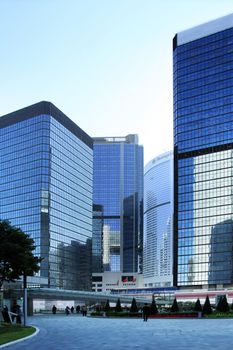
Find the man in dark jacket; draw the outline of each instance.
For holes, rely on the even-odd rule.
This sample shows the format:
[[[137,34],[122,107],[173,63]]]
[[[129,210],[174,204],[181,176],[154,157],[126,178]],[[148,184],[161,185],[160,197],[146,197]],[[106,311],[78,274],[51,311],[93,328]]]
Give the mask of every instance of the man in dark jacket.
[[[148,320],[149,312],[150,314],[150,309],[147,303],[143,306],[142,310],[143,316],[143,320],[146,321]]]

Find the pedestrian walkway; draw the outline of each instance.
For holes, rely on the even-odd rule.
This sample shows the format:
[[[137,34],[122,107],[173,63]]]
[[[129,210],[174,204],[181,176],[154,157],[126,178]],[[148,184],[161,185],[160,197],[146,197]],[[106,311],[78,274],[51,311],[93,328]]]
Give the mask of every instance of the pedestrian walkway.
[[[35,316],[28,318],[28,322],[37,326],[40,330],[37,336],[19,343],[12,345],[7,349],[20,350],[42,350],[46,349],[53,350],[126,350],[131,350],[171,350],[200,350],[204,349],[217,350],[232,350],[233,338],[233,319],[150,319],[144,323],[142,319],[98,318],[85,317],[74,315],[65,316],[57,315]]]

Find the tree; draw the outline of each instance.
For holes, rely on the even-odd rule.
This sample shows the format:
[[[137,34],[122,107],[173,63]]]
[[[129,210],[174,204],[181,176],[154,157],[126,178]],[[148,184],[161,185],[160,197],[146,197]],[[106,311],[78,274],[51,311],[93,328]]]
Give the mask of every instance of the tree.
[[[203,314],[207,314],[207,315],[212,313],[212,310],[208,295],[207,294],[205,302],[203,306]]]
[[[150,313],[153,315],[158,313],[158,309],[155,301],[154,294],[152,296],[152,302],[150,306]]]
[[[32,276],[34,273],[39,271],[39,263],[41,262],[41,258],[33,256],[33,251],[35,250],[34,241],[29,235],[24,233],[20,228],[17,228],[11,225],[9,221],[0,221],[0,289],[4,281],[9,282],[14,282],[18,279],[23,275],[25,276],[27,275]]]
[[[229,305],[227,301],[226,295],[222,296],[221,296],[218,303],[216,310],[220,312],[226,313],[229,312]]]
[[[179,312],[179,308],[176,298],[175,298],[173,302],[172,306],[170,310],[172,312]]]
[[[121,312],[122,310],[120,299],[118,298],[115,309],[116,312]]]
[[[133,298],[132,301],[130,309],[130,312],[134,313],[138,312],[138,309],[137,304],[135,298]]]
[[[194,311],[198,312],[202,312],[202,308],[199,298],[198,298],[196,302],[194,307]]]
[[[107,299],[104,309],[105,313],[106,312],[110,311],[110,307],[109,300]]]

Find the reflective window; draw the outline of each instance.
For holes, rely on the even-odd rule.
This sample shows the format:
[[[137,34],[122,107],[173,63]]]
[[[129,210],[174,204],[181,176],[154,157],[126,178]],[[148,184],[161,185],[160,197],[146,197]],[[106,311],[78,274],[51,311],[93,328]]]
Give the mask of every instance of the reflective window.
[[[173,206],[173,202],[172,198],[173,192],[173,181],[172,170],[173,156],[171,152],[170,153],[166,153],[156,158],[146,165],[144,179],[144,229],[143,252],[143,269],[144,283],[157,283],[157,286],[163,287],[167,283],[173,284],[173,256],[172,251],[173,247],[172,242],[173,232],[172,228]]]
[[[92,227],[92,163],[93,151],[76,136],[51,116],[45,115],[40,115],[0,129],[1,145],[1,180],[0,209],[1,219],[8,219],[14,225],[22,228],[24,232],[29,233],[36,243],[36,254],[43,257],[40,271],[40,275],[49,278],[49,286],[67,289],[91,289],[91,249]]]
[[[176,217],[178,257],[177,280],[177,285],[228,284],[233,283],[233,260],[232,256],[233,230],[232,222],[233,216],[232,196],[233,172],[232,154],[233,132],[233,40],[233,28],[176,47],[174,55],[174,140],[176,152],[175,163],[177,177],[174,182],[178,184],[176,190]]]
[[[142,204],[143,182],[143,151],[142,147],[135,144],[129,144],[122,142],[107,142],[105,143],[94,143],[94,177],[93,200],[95,205],[101,206],[102,214],[102,247],[98,242],[98,247],[93,246],[93,254],[98,255],[96,250],[100,249],[99,256],[102,254],[102,264],[98,265],[105,271],[138,271],[141,259],[139,249],[142,239]],[[93,222],[97,225],[100,219],[96,217]],[[100,272],[95,270],[94,272]]]

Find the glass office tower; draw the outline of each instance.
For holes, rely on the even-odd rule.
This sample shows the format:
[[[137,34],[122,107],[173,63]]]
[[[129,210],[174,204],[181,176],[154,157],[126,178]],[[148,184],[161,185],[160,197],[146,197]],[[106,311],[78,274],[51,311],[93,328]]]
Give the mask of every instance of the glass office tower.
[[[141,267],[142,231],[143,214],[142,211],[143,189],[143,147],[138,144],[138,139],[137,135],[129,135],[125,137],[104,137],[94,138],[94,152],[93,175],[94,179],[93,196],[93,201],[95,205],[101,206],[102,217],[96,212],[94,216],[95,228],[99,221],[99,227],[102,227],[102,231],[97,234],[102,236],[102,246],[98,253],[102,256],[102,271],[138,272]],[[93,244],[93,249],[96,255],[97,249]],[[102,219],[102,226],[100,224],[100,219]],[[100,240],[94,240],[100,242]]]
[[[103,272],[103,220],[103,209],[101,205],[93,205],[93,226],[92,247],[92,271],[96,273],[98,272],[99,273]]]
[[[92,227],[92,189],[93,143],[90,137],[50,102],[41,102],[1,117],[0,122],[1,157],[0,162],[1,187],[0,202],[0,218],[9,220],[11,224],[21,228],[24,232],[29,234],[34,239],[36,247],[35,253],[43,258],[39,275],[47,279],[49,287],[55,287],[65,289],[80,289],[91,290],[91,249]]]
[[[233,14],[224,17],[177,34],[173,40],[174,56],[174,136],[175,194],[174,198],[175,204],[174,232],[175,236],[175,250],[176,282],[178,286],[200,286],[207,285],[215,287],[233,284],[233,256],[232,252],[233,242],[233,120]]]
[[[145,167],[144,174],[144,224],[143,247],[143,274],[145,287],[166,287],[173,286],[173,152],[167,152],[150,161]]]

